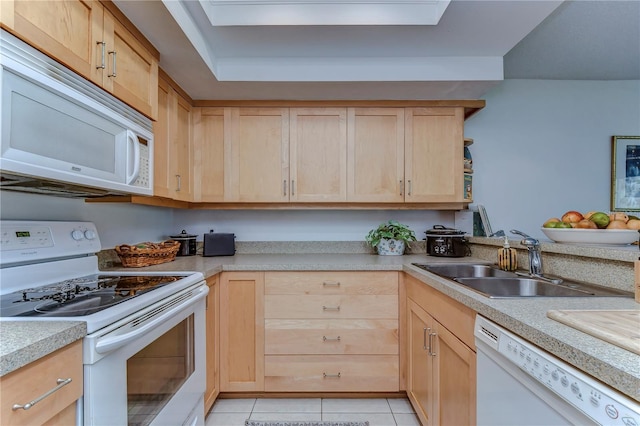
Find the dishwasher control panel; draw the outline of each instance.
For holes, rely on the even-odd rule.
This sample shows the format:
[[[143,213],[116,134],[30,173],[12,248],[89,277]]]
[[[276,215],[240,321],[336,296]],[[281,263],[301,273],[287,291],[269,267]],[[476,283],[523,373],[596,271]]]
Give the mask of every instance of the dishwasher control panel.
[[[598,423],[604,425],[640,426],[640,404],[606,385],[597,381],[590,376],[545,351],[488,321],[478,316],[476,323],[476,337],[480,338],[534,379],[543,384],[548,388]]]

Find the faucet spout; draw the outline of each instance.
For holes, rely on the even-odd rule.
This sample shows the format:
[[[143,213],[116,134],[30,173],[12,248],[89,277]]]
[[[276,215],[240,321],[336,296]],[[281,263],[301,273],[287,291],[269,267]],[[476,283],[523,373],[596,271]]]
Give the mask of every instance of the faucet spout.
[[[513,229],[514,230],[509,231],[514,234],[519,235],[523,237],[521,244],[527,247],[529,256],[529,274],[532,276],[543,277],[543,272],[540,245],[538,240],[524,233],[524,232]]]

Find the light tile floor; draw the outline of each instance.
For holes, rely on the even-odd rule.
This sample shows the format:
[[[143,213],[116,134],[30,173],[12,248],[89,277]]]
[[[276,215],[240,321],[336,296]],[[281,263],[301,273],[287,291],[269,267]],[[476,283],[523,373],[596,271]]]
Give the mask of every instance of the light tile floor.
[[[239,399],[218,399],[206,418],[206,426],[243,426],[246,419],[261,420],[269,420],[326,421],[368,421],[371,426],[421,426],[412,407],[407,399],[402,398],[277,398],[243,398]]]

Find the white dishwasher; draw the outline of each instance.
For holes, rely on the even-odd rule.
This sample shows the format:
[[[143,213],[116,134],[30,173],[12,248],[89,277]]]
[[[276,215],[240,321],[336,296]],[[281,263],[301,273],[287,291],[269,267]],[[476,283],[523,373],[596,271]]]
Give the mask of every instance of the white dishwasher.
[[[640,426],[640,403],[599,382],[554,356],[481,316],[477,314],[475,325],[475,340],[477,351],[477,422],[479,426],[517,425],[521,426],[566,425],[609,425]]]

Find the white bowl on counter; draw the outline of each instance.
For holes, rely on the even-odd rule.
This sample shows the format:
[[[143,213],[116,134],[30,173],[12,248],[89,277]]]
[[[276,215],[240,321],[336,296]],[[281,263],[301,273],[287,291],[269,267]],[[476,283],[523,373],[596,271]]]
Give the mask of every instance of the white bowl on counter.
[[[614,229],[592,229],[546,228],[542,227],[542,232],[551,240],[558,243],[573,244],[594,244],[617,245],[628,245],[639,241],[640,234],[638,230]]]

